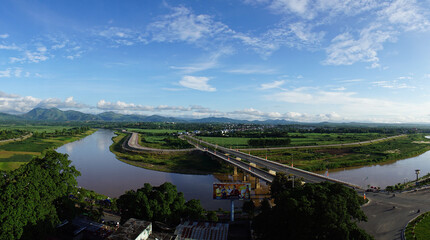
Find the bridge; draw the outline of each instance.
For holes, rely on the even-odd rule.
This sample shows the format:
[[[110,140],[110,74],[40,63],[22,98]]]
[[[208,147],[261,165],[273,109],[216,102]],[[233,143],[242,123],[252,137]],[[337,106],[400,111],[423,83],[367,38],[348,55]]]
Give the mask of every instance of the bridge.
[[[184,137],[192,144],[202,150],[206,151],[210,154],[230,163],[255,176],[268,182],[272,182],[274,178],[274,174],[277,172],[281,172],[287,175],[293,175],[297,177],[303,178],[305,182],[316,183],[325,181],[342,184],[355,189],[361,189],[361,187],[354,184],[343,181],[300,169],[262,158],[248,154],[232,149],[230,149],[212,144],[196,138],[192,136],[188,135]],[[270,170],[266,171],[260,168],[256,167],[257,165],[261,167]]]

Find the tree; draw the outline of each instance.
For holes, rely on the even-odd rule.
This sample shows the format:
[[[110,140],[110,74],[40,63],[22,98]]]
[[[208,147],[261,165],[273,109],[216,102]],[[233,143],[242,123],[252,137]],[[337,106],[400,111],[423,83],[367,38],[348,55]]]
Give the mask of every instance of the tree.
[[[248,214],[250,218],[253,218],[254,216],[255,209],[255,205],[253,201],[251,200],[243,202],[242,211]]]
[[[120,210],[121,216],[121,223],[132,217],[152,221],[158,221],[170,224],[175,224],[179,223],[181,218],[186,218],[196,220],[205,219],[205,211],[201,206],[199,200],[191,200],[186,202],[181,192],[177,193],[176,186],[168,182],[167,182],[157,187],[152,187],[149,183],[145,183],[143,188],[137,189],[136,191],[131,190],[120,196],[117,202],[118,209]]]
[[[59,222],[56,206],[56,201],[74,191],[77,183],[76,178],[80,173],[73,166],[69,166],[71,162],[66,154],[61,154],[54,151],[49,151],[42,157],[36,158],[14,171],[10,172],[0,172],[0,239],[18,239],[22,237],[39,236]],[[28,232],[23,236],[24,231]]]
[[[372,239],[372,237],[359,228],[356,223],[359,221],[365,221],[368,219],[360,208],[360,204],[359,197],[355,191],[340,184],[325,182],[316,184],[308,183],[301,187],[289,188],[290,184],[282,175],[276,177],[271,189],[275,205],[272,209],[265,204],[262,208],[261,212],[255,219],[254,224],[256,235],[261,239]]]

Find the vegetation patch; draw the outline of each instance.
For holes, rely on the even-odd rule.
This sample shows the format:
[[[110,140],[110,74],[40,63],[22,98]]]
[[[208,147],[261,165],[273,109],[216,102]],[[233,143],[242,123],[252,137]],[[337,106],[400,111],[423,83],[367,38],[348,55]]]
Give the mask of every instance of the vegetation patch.
[[[427,212],[418,217],[407,225],[405,232],[405,236],[407,240],[413,240],[417,239],[418,240],[422,240],[429,239],[430,233],[430,212]]]
[[[122,144],[126,137],[126,134],[122,133],[117,133],[118,135],[112,138],[113,143],[110,147],[110,149],[120,160],[132,165],[148,169],[167,172],[172,172],[194,174],[224,173],[232,171],[232,168],[226,163],[213,159],[205,153],[199,151],[185,152],[174,152],[167,154],[145,153],[136,153],[124,151],[122,148]]]
[[[0,158],[0,162],[29,162],[34,156],[35,155],[27,154],[15,154],[7,158]]]

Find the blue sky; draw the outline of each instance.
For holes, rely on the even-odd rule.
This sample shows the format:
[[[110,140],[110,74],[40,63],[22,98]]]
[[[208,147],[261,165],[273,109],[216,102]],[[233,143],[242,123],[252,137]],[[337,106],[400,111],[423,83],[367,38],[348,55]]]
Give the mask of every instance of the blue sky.
[[[200,118],[212,116],[254,120],[275,119],[310,122],[328,121],[335,122],[430,122],[430,1],[396,0],[391,1],[369,0],[292,0],[144,1],[30,1],[3,0],[0,12],[0,111],[15,114],[24,113],[35,107],[57,107],[64,110],[70,109],[94,113],[106,111],[152,115]]]

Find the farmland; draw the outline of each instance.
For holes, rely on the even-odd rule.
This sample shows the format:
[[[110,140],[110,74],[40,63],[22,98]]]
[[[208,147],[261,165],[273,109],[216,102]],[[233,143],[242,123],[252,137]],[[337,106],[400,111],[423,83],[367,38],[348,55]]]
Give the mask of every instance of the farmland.
[[[390,135],[378,133],[293,133],[288,135],[291,142],[288,146],[305,146],[320,145],[337,144],[357,142],[377,139],[382,138],[389,136]],[[257,139],[259,138],[237,137],[199,137],[203,140],[211,143],[226,147],[239,148],[237,149],[246,148],[251,148],[248,144],[249,139]]]
[[[95,131],[95,129],[83,128],[78,128],[55,126],[42,126],[25,125],[21,126],[9,126],[2,129],[15,130],[24,130],[28,132],[32,132],[33,136],[22,141],[14,141],[0,144],[0,170],[7,170],[5,171],[13,170],[30,161],[35,156],[39,156],[49,149],[54,149],[66,143],[75,141],[89,135]]]

